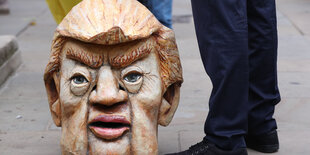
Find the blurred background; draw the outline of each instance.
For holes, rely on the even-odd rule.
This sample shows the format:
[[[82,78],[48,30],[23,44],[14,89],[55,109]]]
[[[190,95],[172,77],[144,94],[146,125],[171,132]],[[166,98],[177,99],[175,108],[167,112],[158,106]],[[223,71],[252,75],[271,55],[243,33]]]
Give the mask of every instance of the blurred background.
[[[26,155],[53,155],[60,154],[60,128],[55,127],[50,115],[43,79],[43,72],[49,57],[51,43],[56,24],[44,0],[9,0],[5,7],[0,7],[0,155],[7,155],[21,154]],[[275,117],[278,121],[280,145],[280,151],[274,155],[303,155],[310,154],[310,56],[310,0],[277,0],[278,32],[279,36],[278,67],[279,84],[282,100],[276,107]],[[185,150],[190,146],[202,140],[204,123],[208,110],[208,100],[212,86],[203,68],[198,49],[193,22],[190,0],[174,0],[173,7],[173,23],[184,73],[184,83],[182,87],[179,107],[171,124],[167,127],[159,127],[159,154]],[[249,150],[249,155],[257,155],[262,154]]]

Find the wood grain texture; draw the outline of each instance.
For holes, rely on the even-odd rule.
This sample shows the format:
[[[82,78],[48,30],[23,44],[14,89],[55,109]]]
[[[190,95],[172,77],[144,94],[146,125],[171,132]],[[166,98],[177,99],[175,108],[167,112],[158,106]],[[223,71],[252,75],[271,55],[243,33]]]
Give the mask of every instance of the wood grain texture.
[[[62,138],[61,143],[64,154],[100,154],[104,152],[108,154],[157,154],[157,128],[158,124],[165,126],[169,124],[179,103],[180,88],[183,81],[181,64],[175,39],[174,32],[160,23],[151,12],[136,0],[84,0],[72,9],[56,29],[52,45],[50,58],[45,70],[44,79],[50,108],[55,125],[62,127]],[[116,140],[107,141],[93,134],[88,128],[88,120],[100,115],[106,116],[112,114],[121,115],[131,120],[130,130],[123,137]],[[143,74],[143,79],[141,83],[134,85],[127,85],[122,81],[123,72],[130,73],[130,68]],[[83,86],[72,85],[72,78],[76,75],[82,75],[86,77],[88,83]],[[108,111],[95,105],[99,103],[114,110]],[[114,107],[116,100],[127,104]]]

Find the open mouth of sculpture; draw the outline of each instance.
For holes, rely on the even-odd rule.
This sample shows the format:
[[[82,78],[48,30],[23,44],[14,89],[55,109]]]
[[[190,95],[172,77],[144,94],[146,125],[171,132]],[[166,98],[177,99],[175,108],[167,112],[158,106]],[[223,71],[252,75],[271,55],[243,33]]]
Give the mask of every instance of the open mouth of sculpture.
[[[130,128],[130,122],[123,116],[111,116],[102,115],[98,116],[89,123],[89,127],[92,132],[98,137],[107,140],[112,140],[120,137],[126,133]]]

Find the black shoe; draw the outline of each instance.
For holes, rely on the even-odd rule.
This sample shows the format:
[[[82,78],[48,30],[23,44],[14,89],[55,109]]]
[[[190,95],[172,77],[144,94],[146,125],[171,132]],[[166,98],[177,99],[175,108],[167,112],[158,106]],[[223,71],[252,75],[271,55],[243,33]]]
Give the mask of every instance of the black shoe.
[[[277,132],[278,131],[274,130],[266,134],[262,135],[254,135],[256,136],[250,135],[246,135],[245,138],[246,143],[247,147],[260,152],[265,153],[273,153],[278,151],[279,147],[279,142]]]
[[[203,141],[196,144],[192,146],[187,150],[178,153],[166,154],[169,155],[247,155],[247,151],[246,148],[241,148],[236,150],[230,151],[224,150],[217,147],[213,144],[204,139]]]

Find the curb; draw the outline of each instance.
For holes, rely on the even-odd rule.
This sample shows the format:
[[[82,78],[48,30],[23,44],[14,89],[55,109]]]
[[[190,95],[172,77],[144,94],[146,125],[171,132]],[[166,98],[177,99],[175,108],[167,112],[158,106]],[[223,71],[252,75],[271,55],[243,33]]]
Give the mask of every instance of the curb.
[[[21,53],[18,49],[18,45],[15,36],[5,35],[1,36],[0,37],[0,85],[2,85],[13,72],[19,67],[22,62]]]

